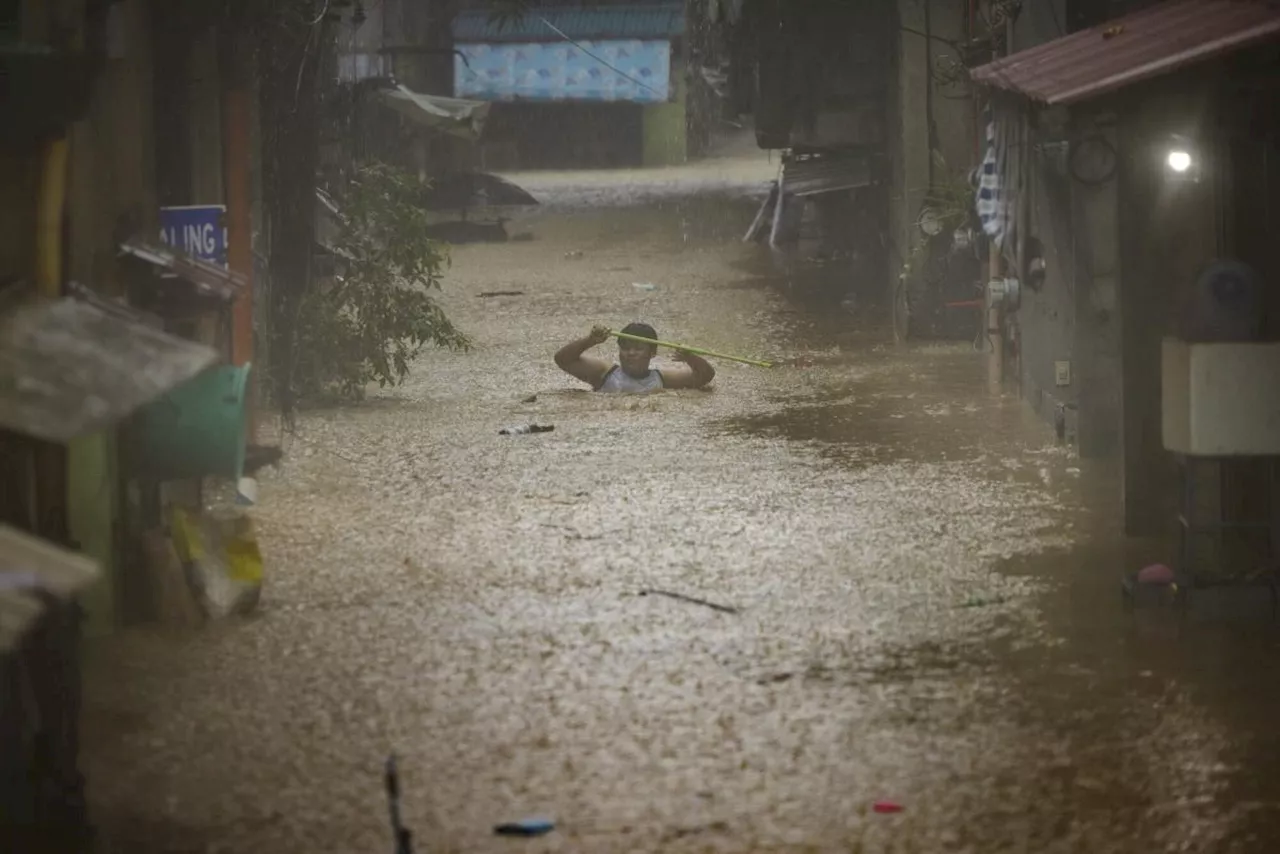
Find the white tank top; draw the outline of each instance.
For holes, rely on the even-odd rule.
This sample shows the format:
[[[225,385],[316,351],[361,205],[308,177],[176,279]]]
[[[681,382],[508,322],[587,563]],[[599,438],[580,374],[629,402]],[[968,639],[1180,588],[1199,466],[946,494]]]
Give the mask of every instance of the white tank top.
[[[623,371],[620,366],[614,365],[607,374],[595,391],[610,393],[645,393],[663,389],[664,385],[661,373],[656,369],[651,369],[645,377],[635,378]]]

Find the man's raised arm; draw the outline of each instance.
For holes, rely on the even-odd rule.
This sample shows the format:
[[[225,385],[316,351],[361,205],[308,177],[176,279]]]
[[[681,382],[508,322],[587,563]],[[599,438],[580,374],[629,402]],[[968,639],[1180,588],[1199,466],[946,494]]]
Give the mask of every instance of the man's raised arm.
[[[666,388],[675,389],[694,389],[701,388],[709,384],[714,378],[716,374],[714,367],[703,358],[695,354],[682,351],[676,351],[675,358],[684,363],[686,367],[680,369],[663,371],[663,383]]]
[[[558,350],[554,356],[557,366],[567,373],[595,388],[599,386],[609,369],[609,365],[602,361],[585,355],[586,351],[608,340],[610,336],[609,330],[596,325],[587,336],[569,343]]]

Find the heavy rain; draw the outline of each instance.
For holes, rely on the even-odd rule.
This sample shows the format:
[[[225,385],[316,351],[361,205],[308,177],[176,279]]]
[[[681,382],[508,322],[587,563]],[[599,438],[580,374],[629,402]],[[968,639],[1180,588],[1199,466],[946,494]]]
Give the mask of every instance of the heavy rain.
[[[5,134],[4,212],[40,238],[6,245],[0,276],[0,686],[0,851],[25,852],[900,852],[1273,852],[1280,843],[1280,500],[1280,312],[1268,195],[1275,192],[1275,56],[1280,10],[1211,0],[1120,3],[892,0],[859,6],[762,2],[280,2],[267,11],[230,0],[215,14],[126,0],[48,16],[21,7],[0,55],[14,69],[104,46],[82,105]],[[145,113],[149,149],[98,147],[91,133],[128,141]],[[134,88],[186,134],[175,149]],[[626,345],[652,355],[657,374],[630,371]],[[631,323],[649,324],[655,346],[614,337]],[[83,169],[123,157],[95,192]],[[605,374],[659,389],[611,395]],[[1177,32],[1216,46],[1187,56]]]

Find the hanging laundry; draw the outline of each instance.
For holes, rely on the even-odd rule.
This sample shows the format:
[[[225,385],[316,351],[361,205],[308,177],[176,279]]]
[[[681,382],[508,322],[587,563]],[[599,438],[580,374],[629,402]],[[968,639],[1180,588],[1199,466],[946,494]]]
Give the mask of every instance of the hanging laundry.
[[[986,121],[986,151],[979,170],[976,192],[976,209],[984,231],[1001,250],[1014,245],[1016,227],[1016,207],[1018,190],[1021,183],[1021,152],[1016,150],[1019,144],[1020,122],[1016,115],[1000,114],[989,104],[984,113]]]

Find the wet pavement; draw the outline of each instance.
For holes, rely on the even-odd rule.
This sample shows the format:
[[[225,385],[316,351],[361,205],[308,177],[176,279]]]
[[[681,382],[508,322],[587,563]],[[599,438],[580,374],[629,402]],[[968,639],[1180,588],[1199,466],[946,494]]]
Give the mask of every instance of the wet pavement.
[[[755,174],[701,197],[653,191],[640,206],[584,208],[550,177],[539,187],[554,203],[516,226],[533,240],[456,248],[443,302],[477,344],[470,354],[426,353],[403,388],[376,394],[364,405],[304,413],[281,471],[264,476],[258,517],[270,573],[259,616],[183,636],[134,629],[92,651],[85,762],[96,816],[118,851],[350,852],[391,850],[380,763],[391,750],[400,756],[405,815],[420,851],[720,852],[1273,851],[1280,837],[1277,634],[1269,621],[1180,620],[1168,608],[1123,613],[1117,583],[1123,571],[1169,554],[1164,544],[1125,544],[1116,533],[1115,473],[1077,460],[1016,401],[986,396],[984,364],[967,344],[895,347],[875,319],[849,313],[832,294],[797,298],[739,238],[754,212]],[[713,390],[619,399],[582,392],[552,364],[551,352],[598,322],[614,326],[648,320],[664,338],[794,363],[771,371],[722,362]],[[558,830],[536,841],[494,838],[492,825],[532,815],[554,816]],[[498,436],[503,425],[554,423],[553,434]],[[739,609],[733,614],[643,590],[665,590]],[[871,809],[882,798],[905,807],[894,815]]]

